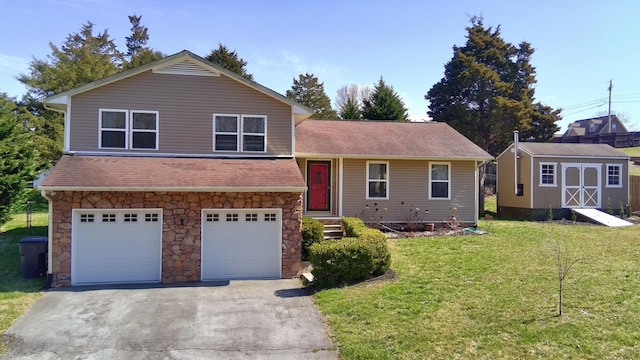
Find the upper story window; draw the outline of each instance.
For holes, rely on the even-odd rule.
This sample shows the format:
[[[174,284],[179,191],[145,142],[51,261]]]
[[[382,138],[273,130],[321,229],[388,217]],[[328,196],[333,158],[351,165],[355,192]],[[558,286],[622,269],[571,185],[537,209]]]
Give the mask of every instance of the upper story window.
[[[107,109],[100,109],[99,114],[99,148],[104,149],[141,149],[158,150],[158,111]]]
[[[556,163],[540,163],[540,187],[551,187],[556,186]]]
[[[255,152],[266,152],[266,127],[267,117],[260,115],[244,115],[222,114],[214,114],[214,151],[236,151]]]
[[[367,161],[367,199],[388,199],[388,162],[381,162]]]
[[[622,181],[622,166],[619,164],[607,164],[607,183],[606,187],[616,187],[620,188],[623,186]]]
[[[446,200],[450,199],[451,188],[451,184],[450,163],[435,163],[433,162],[429,164],[430,181],[429,194],[429,199],[442,199]]]

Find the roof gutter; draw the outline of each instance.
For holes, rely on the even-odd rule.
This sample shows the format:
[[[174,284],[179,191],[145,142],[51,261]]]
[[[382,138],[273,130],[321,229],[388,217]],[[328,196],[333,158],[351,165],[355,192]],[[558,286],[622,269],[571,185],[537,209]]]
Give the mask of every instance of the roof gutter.
[[[114,192],[302,192],[307,190],[307,186],[275,187],[235,187],[231,186],[225,187],[100,187],[78,186],[51,186],[41,185],[38,189],[42,191],[71,191]]]
[[[307,158],[317,157],[330,158],[339,158],[341,157],[347,159],[386,159],[409,160],[418,160],[441,161],[454,161],[458,160],[467,161],[481,161],[488,162],[495,159],[492,157],[436,157],[415,156],[397,155],[378,155],[356,154],[339,154],[317,153],[306,153],[296,152],[296,158],[302,157]]]

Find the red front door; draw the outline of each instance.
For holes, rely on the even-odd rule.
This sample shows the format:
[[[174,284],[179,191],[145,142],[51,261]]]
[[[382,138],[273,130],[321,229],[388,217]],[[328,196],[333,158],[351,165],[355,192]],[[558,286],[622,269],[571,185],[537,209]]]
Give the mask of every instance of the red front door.
[[[308,210],[313,211],[329,211],[330,188],[329,186],[330,162],[314,162],[309,164],[308,183],[309,192],[308,199]]]

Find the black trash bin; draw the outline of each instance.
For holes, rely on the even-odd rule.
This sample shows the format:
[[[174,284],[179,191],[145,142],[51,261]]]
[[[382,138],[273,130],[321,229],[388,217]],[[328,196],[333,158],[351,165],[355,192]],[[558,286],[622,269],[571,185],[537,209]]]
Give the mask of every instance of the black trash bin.
[[[22,238],[19,242],[19,247],[21,259],[22,278],[28,278],[41,277],[46,276],[47,268],[47,252],[48,238],[45,236],[28,236]]]

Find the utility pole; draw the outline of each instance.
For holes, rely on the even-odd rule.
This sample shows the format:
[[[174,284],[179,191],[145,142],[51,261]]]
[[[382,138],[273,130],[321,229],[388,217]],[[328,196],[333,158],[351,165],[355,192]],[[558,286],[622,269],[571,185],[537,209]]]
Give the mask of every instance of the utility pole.
[[[611,133],[612,128],[611,123],[611,102],[612,84],[612,80],[610,80],[610,84],[608,89],[609,93],[608,112],[608,133]]]

